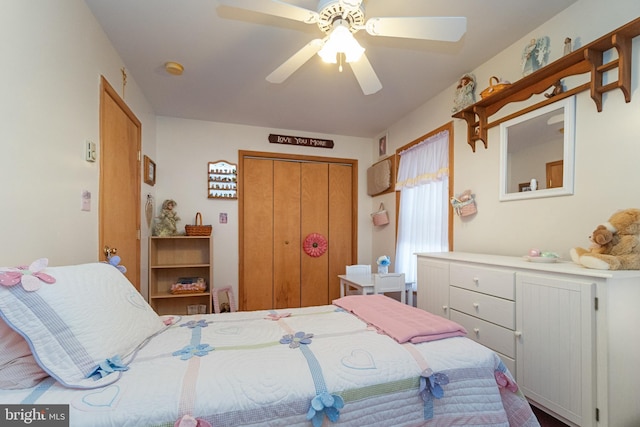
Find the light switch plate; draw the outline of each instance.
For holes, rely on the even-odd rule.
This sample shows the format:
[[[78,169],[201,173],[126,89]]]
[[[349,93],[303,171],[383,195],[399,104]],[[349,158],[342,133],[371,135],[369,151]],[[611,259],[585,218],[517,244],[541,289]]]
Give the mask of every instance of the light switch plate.
[[[95,162],[96,160],[96,146],[95,142],[88,140],[86,141],[85,152],[85,160],[89,162]]]

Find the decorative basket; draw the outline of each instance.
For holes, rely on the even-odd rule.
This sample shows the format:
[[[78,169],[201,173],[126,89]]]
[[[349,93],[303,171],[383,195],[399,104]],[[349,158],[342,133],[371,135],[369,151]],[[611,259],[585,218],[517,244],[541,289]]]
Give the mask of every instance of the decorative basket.
[[[480,94],[481,98],[485,98],[496,93],[497,92],[511,85],[511,83],[499,80],[496,76],[492,76],[489,81],[489,87],[483,90]],[[495,80],[495,85],[494,83]]]
[[[383,203],[381,203],[378,211],[371,214],[374,226],[380,226],[385,225],[389,223],[389,218],[388,213],[385,209]]]
[[[471,197],[466,200],[462,201],[457,198],[453,197],[452,196],[451,203],[457,215],[463,217],[470,216],[477,213],[477,209],[474,197]]]
[[[207,287],[206,283],[204,278],[193,278],[190,280],[182,279],[178,279],[178,282],[171,285],[170,293],[175,295],[178,294],[188,294],[201,293],[206,291]]]
[[[202,216],[200,212],[197,212],[195,219],[195,225],[185,225],[186,236],[210,236],[212,229],[212,225],[202,225]]]

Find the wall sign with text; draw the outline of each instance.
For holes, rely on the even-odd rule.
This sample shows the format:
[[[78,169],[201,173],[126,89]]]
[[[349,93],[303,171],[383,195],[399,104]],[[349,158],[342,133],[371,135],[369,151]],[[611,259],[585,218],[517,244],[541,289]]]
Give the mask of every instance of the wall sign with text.
[[[274,134],[270,134],[268,139],[270,143],[281,144],[294,145],[314,147],[321,148],[330,148],[330,149],[334,147],[334,141],[330,140],[314,138],[280,135]]]

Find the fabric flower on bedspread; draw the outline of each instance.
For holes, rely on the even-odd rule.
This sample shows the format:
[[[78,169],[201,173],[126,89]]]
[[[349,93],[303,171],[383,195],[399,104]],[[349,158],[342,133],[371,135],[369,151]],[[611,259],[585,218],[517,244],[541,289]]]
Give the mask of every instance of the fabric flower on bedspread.
[[[449,379],[447,375],[442,373],[435,373],[429,368],[421,372],[419,394],[424,402],[424,419],[427,420],[433,419],[434,413],[434,398],[439,399],[445,395],[442,386],[449,383]]]
[[[496,382],[500,388],[505,388],[514,393],[518,391],[518,385],[514,382],[505,374],[499,370],[495,370],[495,376]]]
[[[211,427],[211,425],[208,421],[201,419],[192,417],[191,415],[185,415],[179,419],[174,423],[174,427]]]
[[[87,377],[93,377],[96,379],[104,378],[106,376],[114,372],[119,371],[125,371],[130,368],[124,364],[119,356],[116,355],[111,358],[109,358],[99,364],[98,367]]]
[[[321,427],[325,414],[331,422],[337,422],[341,411],[338,411],[344,407],[344,401],[341,396],[334,394],[330,394],[327,392],[323,392],[312,399],[311,404],[306,417],[309,420],[311,420],[314,427]]]
[[[192,329],[198,327],[207,327],[210,322],[205,321],[207,320],[202,319],[197,321],[193,320],[184,323],[179,326],[182,327],[186,327]]]
[[[25,290],[30,292],[39,290],[41,286],[41,281],[50,284],[55,283],[56,279],[49,275],[42,272],[48,265],[48,258],[42,258],[33,262],[28,266],[21,266],[11,270],[0,272],[0,285],[7,286],[13,286],[22,283],[22,285]]]
[[[293,349],[298,348],[302,344],[310,344],[312,341],[313,334],[306,334],[303,332],[296,332],[294,335],[290,334],[284,335],[280,340],[280,344],[289,344],[289,347]]]
[[[289,312],[284,312],[280,313],[275,312],[268,314],[265,318],[265,319],[270,320],[274,320],[276,321],[282,318],[285,318],[291,316],[291,313]]]
[[[419,393],[425,403],[433,397],[440,399],[445,395],[442,386],[449,383],[449,379],[447,375],[442,373],[434,373],[431,369],[427,369],[421,373]]]
[[[196,345],[188,345],[179,350],[172,353],[173,356],[180,356],[181,360],[189,360],[194,356],[198,356],[200,357],[208,355],[214,348],[207,344],[200,344]]]

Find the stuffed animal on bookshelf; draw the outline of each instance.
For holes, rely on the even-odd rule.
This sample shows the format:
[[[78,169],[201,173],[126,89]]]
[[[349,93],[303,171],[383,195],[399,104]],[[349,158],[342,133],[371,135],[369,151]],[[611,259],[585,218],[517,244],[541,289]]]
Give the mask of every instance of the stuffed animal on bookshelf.
[[[154,226],[153,235],[164,237],[178,234],[177,229],[177,222],[181,220],[174,209],[177,205],[176,201],[169,199],[163,201],[161,213],[156,219]]]
[[[595,238],[601,238],[606,244],[599,249],[589,250],[581,248],[571,248],[570,253],[572,261],[588,268],[606,270],[640,270],[640,209],[624,209],[614,213],[606,223],[600,225],[595,231],[600,235]],[[609,238],[607,232],[601,231],[601,226],[611,233],[611,242],[606,242]]]

